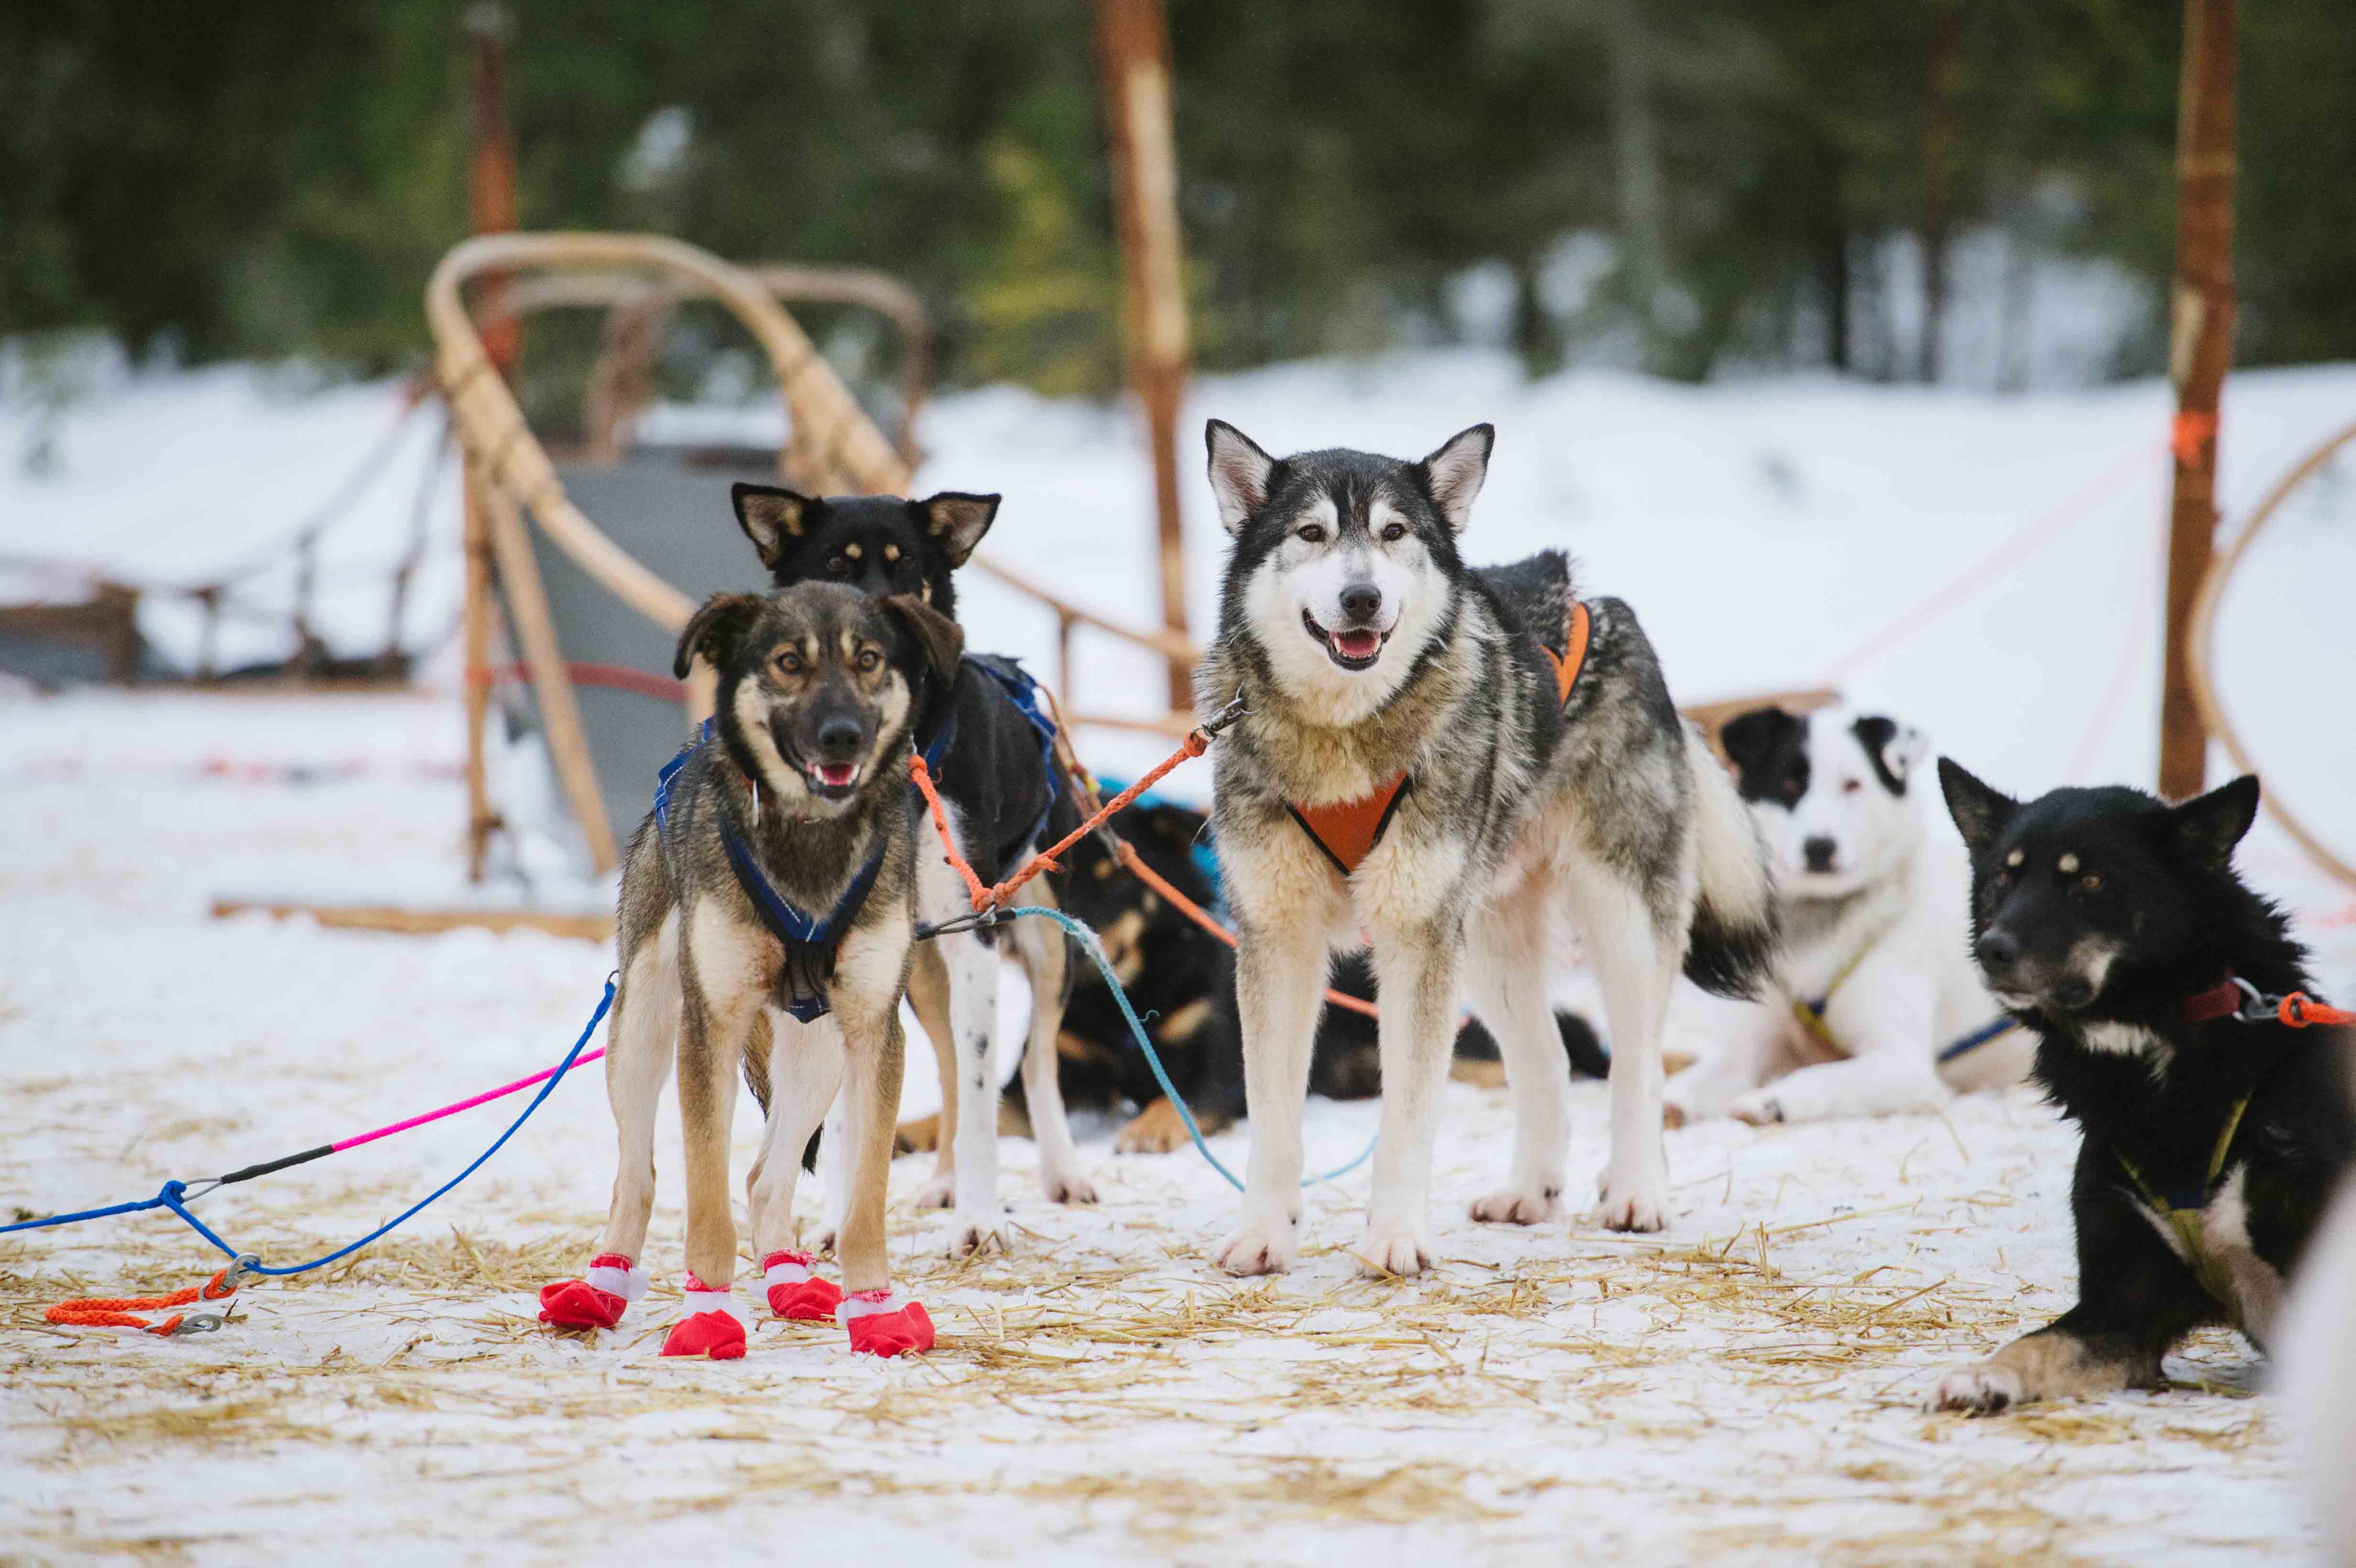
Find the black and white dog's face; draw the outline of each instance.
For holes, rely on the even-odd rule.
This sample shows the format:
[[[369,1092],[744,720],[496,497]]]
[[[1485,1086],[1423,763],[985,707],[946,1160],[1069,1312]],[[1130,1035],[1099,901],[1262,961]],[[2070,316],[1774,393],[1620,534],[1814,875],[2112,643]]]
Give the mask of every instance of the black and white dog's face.
[[[1740,715],[1726,724],[1719,738],[1737,770],[1739,789],[1772,848],[1779,882],[1786,892],[1804,897],[1835,897],[1857,891],[1886,872],[1919,839],[1922,827],[1907,789],[1928,751],[1923,736],[1889,718],[1835,708],[1798,716],[1771,706]]]
[[[969,559],[994,519],[1001,497],[946,492],[918,502],[892,496],[809,497],[781,487],[738,483],[731,493],[738,521],[779,589],[807,581],[847,583],[873,597],[911,594],[945,616],[956,613],[952,572]]]
[[[1494,432],[1485,423],[1462,432],[1419,464],[1344,449],[1272,458],[1237,429],[1214,419],[1207,426],[1210,478],[1223,523],[1236,541],[1226,588],[1231,614],[1240,614],[1284,690],[1336,722],[1351,722],[1375,710],[1403,681],[1422,650],[1449,619],[1462,567],[1455,545],[1483,481]]]
[[[1987,784],[1947,758],[1940,759],[1938,774],[1949,808],[1971,854],[1974,952],[1990,990],[2010,1008],[2069,1014],[2094,1008],[2122,974],[2167,972],[2201,949],[2218,880],[2232,878],[2232,852],[2255,817],[2258,783],[2251,774],[2178,806],[2128,787],[2062,788],[2023,805]],[[2216,982],[2217,974],[2179,976],[2177,995]]]
[[[674,670],[682,679],[698,654],[711,661],[718,676],[715,712],[720,733],[739,767],[766,786],[786,816],[808,820],[842,815],[860,795],[878,786],[900,787],[893,762],[906,752],[914,696],[927,671],[955,673],[964,641],[957,624],[908,594],[875,599],[842,585],[808,583],[771,595],[716,594],[698,610],[680,636]]]

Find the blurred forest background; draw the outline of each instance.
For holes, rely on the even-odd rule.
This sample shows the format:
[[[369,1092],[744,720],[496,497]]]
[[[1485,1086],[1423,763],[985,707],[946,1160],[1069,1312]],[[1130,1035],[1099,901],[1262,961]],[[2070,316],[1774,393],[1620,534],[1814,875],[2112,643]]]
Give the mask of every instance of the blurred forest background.
[[[1690,379],[1791,367],[1991,388],[2155,372],[2164,360],[2181,0],[1171,0],[1177,133],[1196,363],[1208,369],[1440,342],[1507,344],[1534,372],[1595,362]],[[1083,0],[910,5],[906,0],[530,0],[513,7],[513,111],[524,227],[658,229],[736,259],[872,264],[914,283],[937,313],[936,363],[949,384],[1015,379],[1049,393],[1108,393],[1119,383],[1119,285],[1089,8]],[[425,354],[420,291],[433,262],[467,230],[466,0],[284,5],[282,0],[42,0],[0,12],[0,336],[102,329],[143,358],[302,357],[359,373],[403,368]],[[2273,0],[2244,6],[2239,258],[2245,363],[2356,358],[2356,7],[2347,0]],[[2073,365],[2040,371],[2032,290],[2061,278],[2119,325]],[[710,373],[691,347],[671,379]]]

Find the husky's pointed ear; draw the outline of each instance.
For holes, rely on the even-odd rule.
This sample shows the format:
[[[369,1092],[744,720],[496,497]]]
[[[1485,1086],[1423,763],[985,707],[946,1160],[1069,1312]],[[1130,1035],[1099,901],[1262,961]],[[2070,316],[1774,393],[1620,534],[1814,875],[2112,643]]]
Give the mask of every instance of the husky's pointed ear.
[[[1211,419],[1205,428],[1209,475],[1222,524],[1231,535],[1239,534],[1247,519],[1268,502],[1276,461],[1237,429],[1218,419]]]
[[[1904,796],[1912,773],[1918,769],[1927,751],[1927,739],[1919,731],[1879,714],[1858,717],[1850,728],[1884,787],[1894,795]]]
[[[929,668],[945,686],[954,680],[961,658],[965,638],[958,623],[935,610],[912,594],[893,594],[883,600],[884,609],[899,619],[925,653]]]
[[[2220,873],[2229,870],[2234,848],[2254,824],[2260,799],[2259,781],[2254,774],[2245,774],[2226,784],[2172,808],[2168,815],[2168,830],[2175,844],[2204,870]]]
[[[680,637],[674,658],[674,677],[686,679],[693,658],[701,654],[718,669],[728,664],[744,635],[768,603],[759,594],[715,594],[695,612]]]
[[[789,543],[801,538],[813,503],[809,498],[785,488],[738,482],[732,486],[732,500],[739,525],[755,546],[765,566],[774,571],[780,565]]]
[[[1947,807],[1968,849],[1976,860],[1992,845],[2019,807],[2019,802],[1986,784],[1949,758],[1942,756],[1938,763],[1938,774]]]
[[[1749,774],[1765,764],[1782,737],[1803,725],[1803,720],[1777,706],[1770,705],[1740,713],[1723,723],[1719,733],[1719,745],[1740,774]]]
[[[1422,461],[1421,467],[1431,499],[1453,532],[1462,532],[1469,522],[1471,508],[1482,488],[1494,439],[1494,426],[1484,421],[1458,433]]]
[[[926,515],[928,534],[940,545],[950,568],[962,567],[990,528],[1001,505],[1001,496],[943,492],[916,504]]]

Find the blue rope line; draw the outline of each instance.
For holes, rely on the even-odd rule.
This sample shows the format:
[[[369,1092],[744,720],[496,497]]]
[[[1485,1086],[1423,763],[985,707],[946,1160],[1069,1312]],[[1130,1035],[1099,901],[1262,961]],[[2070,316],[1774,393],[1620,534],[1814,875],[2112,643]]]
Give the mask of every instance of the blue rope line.
[[[1210,1150],[1186,1102],[1175,1088],[1094,932],[1082,923],[1058,910],[1037,906],[1022,906],[1002,911],[1005,917],[1033,916],[1054,920],[1079,944],[1102,974],[1162,1092],[1176,1110],[1198,1153],[1236,1189],[1245,1190],[1245,1184]],[[1300,1185],[1304,1188],[1341,1178],[1366,1161],[1376,1150],[1376,1142],[1370,1141],[1365,1149],[1347,1163],[1325,1173],[1306,1178]]]
[[[307,1272],[348,1256],[398,1228],[473,1175],[503,1147],[544,1102],[569,1072],[611,1008],[616,984],[609,978],[598,1006],[583,1032],[536,1095],[500,1136],[460,1173],[426,1198],[359,1240],[311,1262],[286,1267],[265,1267],[256,1259],[244,1264],[243,1273],[282,1277]],[[1,1233],[158,1208],[167,1208],[210,1244],[234,1260],[241,1255],[187,1210],[183,1202],[187,1182],[168,1180],[153,1199],[0,1227]]]

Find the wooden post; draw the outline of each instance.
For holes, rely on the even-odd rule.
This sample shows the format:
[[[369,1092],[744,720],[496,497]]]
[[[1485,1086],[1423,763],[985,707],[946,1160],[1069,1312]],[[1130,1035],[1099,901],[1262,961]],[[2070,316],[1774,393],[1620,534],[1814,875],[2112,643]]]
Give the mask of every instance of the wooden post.
[[[469,187],[471,230],[477,233],[512,231],[519,227],[516,161],[510,111],[507,47],[513,25],[509,11],[496,0],[484,0],[469,9],[465,19],[472,48],[472,143]],[[481,330],[486,351],[503,377],[512,380],[520,348],[520,322],[497,311],[502,281],[489,277],[482,284],[477,317],[487,323]]]
[[[2170,372],[2178,398],[2172,439],[2175,464],[2169,526],[2158,789],[2166,796],[2181,799],[2200,793],[2204,783],[2207,735],[2195,699],[2189,657],[2193,603],[2211,559],[2217,519],[2215,487],[2220,396],[2232,357],[2235,306],[2231,252],[2236,164],[2237,0],[2186,0],[2180,81],[2178,175],[2177,266],[2171,299]]]
[[[1170,55],[1163,0],[1097,0],[1097,17],[1125,293],[1125,336],[1130,381],[1145,414],[1153,469],[1164,625],[1182,638],[1186,632],[1184,550],[1180,514],[1176,424],[1187,374],[1187,329],[1172,111]],[[1191,670],[1173,658],[1168,674],[1171,709],[1183,712],[1192,708]]]
[[[464,464],[463,487],[465,571],[464,632],[469,880],[481,881],[490,835],[503,824],[488,800],[483,732],[489,701],[488,645],[496,582],[484,477],[474,460]],[[472,57],[469,187],[470,226],[476,233],[513,230],[518,225],[514,142],[509,107],[507,46],[513,24],[509,12],[497,0],[480,0],[464,18]],[[481,288],[484,351],[501,377],[512,382],[520,351],[520,324],[496,312],[503,282],[487,277]]]
[[[481,882],[490,835],[501,825],[488,800],[483,738],[490,694],[489,640],[491,618],[491,549],[483,482],[472,459],[466,462],[463,492],[465,592],[463,616],[463,699],[467,741],[466,773],[468,806],[468,880]]]

